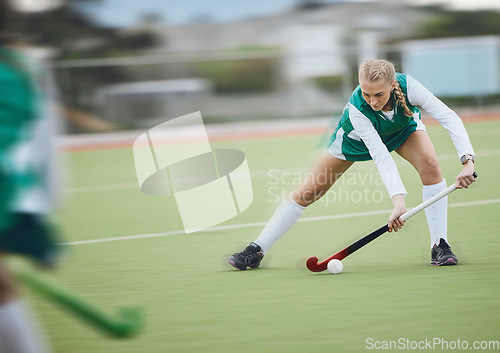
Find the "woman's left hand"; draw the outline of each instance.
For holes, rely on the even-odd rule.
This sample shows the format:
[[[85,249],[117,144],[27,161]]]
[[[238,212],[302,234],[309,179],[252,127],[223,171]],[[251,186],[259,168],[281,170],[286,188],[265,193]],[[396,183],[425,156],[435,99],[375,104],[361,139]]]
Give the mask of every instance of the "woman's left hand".
[[[455,179],[455,185],[457,189],[468,188],[475,180],[474,175],[473,177],[474,169],[474,164],[473,162],[469,160],[463,167],[462,171],[459,173]]]

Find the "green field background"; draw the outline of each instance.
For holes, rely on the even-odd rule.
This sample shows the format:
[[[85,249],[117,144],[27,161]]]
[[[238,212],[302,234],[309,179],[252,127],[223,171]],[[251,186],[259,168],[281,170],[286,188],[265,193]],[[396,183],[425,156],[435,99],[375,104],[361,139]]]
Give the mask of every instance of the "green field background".
[[[500,238],[498,234],[500,220],[499,155],[500,121],[469,123],[467,129],[478,157],[476,165],[479,179],[469,190],[458,190],[449,197],[449,240],[460,260],[460,266],[437,268],[430,266],[429,234],[423,212],[409,220],[401,232],[387,234],[343,261],[345,270],[340,275],[314,274],[305,269],[305,258],[314,255],[324,258],[384,224],[388,218],[391,203],[373,162],[356,163],[330,192],[330,201],[320,201],[306,210],[303,221],[296,224],[265,257],[261,270],[235,271],[224,262],[229,255],[240,250],[257,237],[263,225],[183,234],[68,246],[67,257],[58,269],[49,274],[64,286],[113,317],[121,307],[141,307],[145,323],[141,334],[129,339],[111,338],[64,311],[55,304],[25,288],[25,292],[38,316],[55,352],[73,353],[242,352],[367,352],[366,339],[386,341],[401,339],[419,341],[437,338],[449,341],[479,341],[500,340]],[[173,198],[146,196],[132,184],[136,181],[132,149],[115,149],[64,153],[69,187],[63,210],[57,216],[65,243],[183,230]],[[212,147],[239,149],[245,153],[253,176],[254,202],[241,214],[221,225],[227,226],[267,221],[278,204],[276,191],[292,190],[317,157],[322,135],[310,135],[212,141]],[[434,143],[445,178],[450,185],[461,167],[447,131],[439,126],[428,126],[428,132]],[[415,169],[393,153],[409,195],[405,199],[408,209],[421,202],[421,184]],[[339,215],[388,209],[386,214],[308,221],[310,217]],[[367,199],[359,200],[347,195],[366,190]]]

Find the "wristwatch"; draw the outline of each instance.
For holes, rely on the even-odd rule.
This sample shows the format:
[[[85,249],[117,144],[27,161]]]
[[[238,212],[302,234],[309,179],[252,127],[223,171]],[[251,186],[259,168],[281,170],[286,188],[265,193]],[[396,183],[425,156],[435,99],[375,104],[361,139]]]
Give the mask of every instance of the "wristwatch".
[[[463,165],[465,165],[470,159],[474,164],[475,160],[475,156],[470,154],[465,154],[467,155],[463,155],[460,160],[462,164]]]

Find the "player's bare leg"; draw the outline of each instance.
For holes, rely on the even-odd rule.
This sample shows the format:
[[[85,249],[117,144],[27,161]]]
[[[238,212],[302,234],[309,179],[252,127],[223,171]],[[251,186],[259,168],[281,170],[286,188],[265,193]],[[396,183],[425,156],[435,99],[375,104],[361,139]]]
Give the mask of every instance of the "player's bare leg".
[[[402,145],[396,149],[396,152],[413,165],[419,174],[423,185],[433,185],[441,182],[443,179],[440,167],[434,147],[430,139],[425,131],[420,130],[413,132]]]
[[[291,193],[291,199],[301,206],[306,207],[310,205],[322,197],[340,177],[354,162],[350,161],[342,160],[332,156],[328,153],[324,153],[319,159],[306,179],[295,191]]]

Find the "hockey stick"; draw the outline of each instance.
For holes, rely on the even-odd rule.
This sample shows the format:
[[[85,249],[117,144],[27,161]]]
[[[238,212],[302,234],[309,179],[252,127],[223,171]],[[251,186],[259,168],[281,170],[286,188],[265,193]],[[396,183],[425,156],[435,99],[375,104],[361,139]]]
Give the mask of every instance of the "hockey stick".
[[[142,325],[139,308],[123,308],[119,313],[119,317],[114,319],[84,301],[80,298],[53,282],[24,268],[20,263],[14,263],[13,269],[18,278],[22,280],[27,285],[59,304],[64,308],[84,319],[98,328],[116,337],[126,337],[131,336],[137,333]]]
[[[320,262],[316,256],[311,257],[306,260],[306,265],[309,270],[313,272],[321,272],[327,269],[327,265],[331,260],[336,259],[341,260],[353,253],[385,233],[388,231],[388,226],[386,223],[385,225],[362,238],[336,253],[328,258]],[[441,192],[405,213],[399,217],[401,220],[405,221],[424,209],[452,192],[456,189],[455,184],[451,185]],[[477,179],[477,173],[474,172],[473,176]]]

